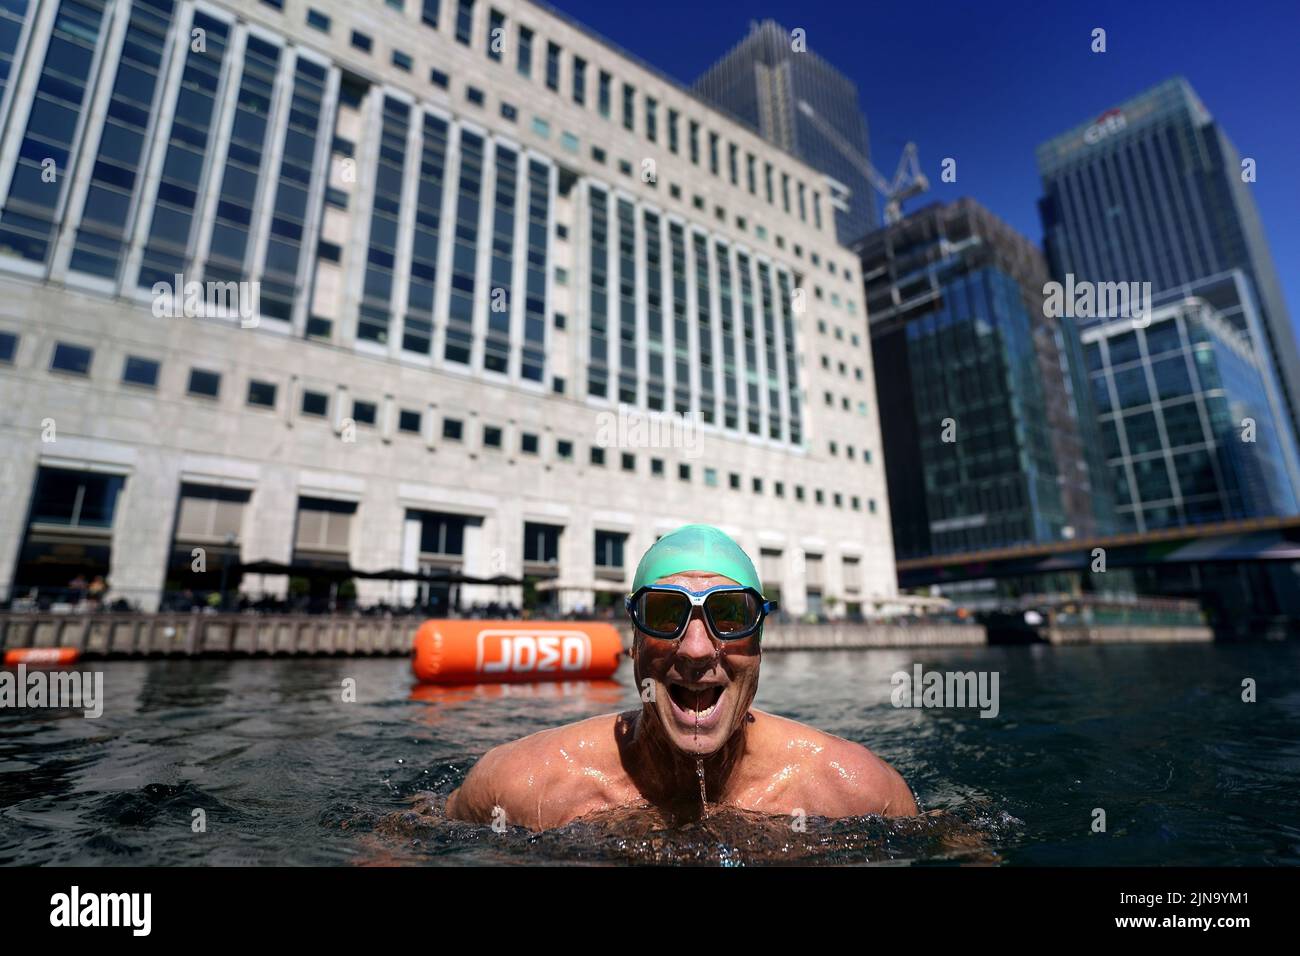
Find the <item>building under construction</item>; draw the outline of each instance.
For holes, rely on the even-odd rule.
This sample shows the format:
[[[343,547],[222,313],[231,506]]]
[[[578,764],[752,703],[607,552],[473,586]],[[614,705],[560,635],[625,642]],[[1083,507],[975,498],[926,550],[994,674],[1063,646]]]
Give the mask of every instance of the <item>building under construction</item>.
[[[1044,258],[1033,244],[972,199],[933,204],[856,242],[865,282],[896,551],[900,559],[1105,534],[1113,527],[1113,501],[1096,451],[1095,416],[1084,384],[1077,332],[1070,320],[1045,317],[1042,290],[1049,277]]]

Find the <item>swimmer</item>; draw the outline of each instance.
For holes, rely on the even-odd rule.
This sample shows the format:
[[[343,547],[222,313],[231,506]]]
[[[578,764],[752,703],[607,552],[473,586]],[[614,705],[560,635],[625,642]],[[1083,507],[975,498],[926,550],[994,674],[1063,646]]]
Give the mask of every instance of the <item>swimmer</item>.
[[[499,821],[538,830],[560,826],[590,813],[626,806],[648,805],[677,818],[698,818],[711,805],[775,814],[838,817],[862,815],[910,816],[918,813],[913,795],[899,773],[865,747],[811,727],[752,707],[759,678],[763,619],[776,605],[763,599],[753,563],[731,538],[712,526],[688,525],[661,538],[640,560],[627,606],[634,628],[634,676],[644,704],[636,710],[603,715],[537,733],[490,749],[449,797],[446,812],[449,818],[485,823]]]

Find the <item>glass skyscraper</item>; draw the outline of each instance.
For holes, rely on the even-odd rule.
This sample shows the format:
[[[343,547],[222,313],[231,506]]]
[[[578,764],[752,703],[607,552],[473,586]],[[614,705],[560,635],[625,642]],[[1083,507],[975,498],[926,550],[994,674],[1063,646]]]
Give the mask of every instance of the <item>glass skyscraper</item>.
[[[856,85],[826,61],[806,50],[796,51],[793,33],[774,21],[754,22],[749,35],[694,83],[695,92],[752,126],[765,138],[831,177],[836,232],[841,243],[848,245],[877,227],[876,198],[870,183],[846,152],[870,161],[868,127],[859,105]],[[765,164],[764,175],[771,191],[771,168]],[[800,188],[796,201],[802,205],[808,201]],[[791,187],[782,181],[781,190],[786,193]]]
[[[1171,291],[1191,283],[1239,270],[1252,288],[1261,320],[1259,330],[1246,330],[1272,366],[1293,436],[1300,421],[1300,363],[1288,313],[1239,154],[1185,79],[1175,77],[1040,145],[1036,155],[1045,193],[1040,203],[1047,253],[1054,277],[1097,282],[1150,282],[1154,294]]]
[[[905,559],[1094,536],[1110,531],[1112,516],[1106,483],[1092,481],[1105,465],[1092,459],[1094,416],[1082,380],[1076,332],[1068,320],[1046,319],[1041,301],[1047,267],[1032,244],[971,199],[932,205],[870,235],[854,246],[863,262],[897,557]]]
[[[1159,299],[1147,323],[1124,320],[1092,326],[1081,333],[1093,396],[1098,411],[1103,452],[1113,475],[1120,532],[1138,532],[1201,523],[1296,513],[1296,454],[1285,431],[1280,432],[1263,362],[1245,334],[1237,328],[1230,307],[1247,296],[1247,279],[1240,271],[1224,276]]]

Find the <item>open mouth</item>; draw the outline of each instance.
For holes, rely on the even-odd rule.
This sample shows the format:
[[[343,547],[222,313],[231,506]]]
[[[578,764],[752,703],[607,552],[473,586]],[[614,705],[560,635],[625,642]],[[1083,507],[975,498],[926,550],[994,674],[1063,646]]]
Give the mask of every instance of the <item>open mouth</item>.
[[[702,721],[713,715],[724,693],[724,687],[720,684],[688,684],[672,681],[668,683],[669,694],[677,709],[688,717]]]

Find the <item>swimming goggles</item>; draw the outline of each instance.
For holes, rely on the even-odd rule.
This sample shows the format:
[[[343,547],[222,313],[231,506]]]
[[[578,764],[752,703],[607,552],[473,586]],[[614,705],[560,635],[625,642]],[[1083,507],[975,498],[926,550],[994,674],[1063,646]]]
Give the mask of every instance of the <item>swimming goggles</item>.
[[[750,636],[759,630],[766,616],[777,608],[779,602],[766,600],[756,589],[737,585],[720,585],[697,593],[680,585],[646,585],[628,597],[625,604],[635,626],[648,635],[663,640],[675,640],[683,636],[695,606],[703,609],[703,618],[714,637],[723,642],[739,640]]]

